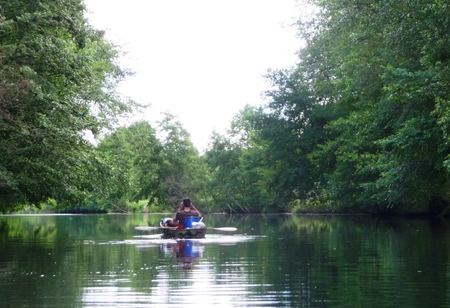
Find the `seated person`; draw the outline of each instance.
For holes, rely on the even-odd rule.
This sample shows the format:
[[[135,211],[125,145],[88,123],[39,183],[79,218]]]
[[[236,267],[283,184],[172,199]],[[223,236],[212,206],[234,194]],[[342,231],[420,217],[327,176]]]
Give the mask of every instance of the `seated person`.
[[[194,207],[189,198],[185,198],[181,204],[179,209],[175,215],[173,219],[167,222],[167,226],[172,227],[178,227],[178,229],[184,229],[184,228],[186,217],[193,216],[201,218],[201,215],[198,210]],[[192,206],[193,208],[190,207]]]

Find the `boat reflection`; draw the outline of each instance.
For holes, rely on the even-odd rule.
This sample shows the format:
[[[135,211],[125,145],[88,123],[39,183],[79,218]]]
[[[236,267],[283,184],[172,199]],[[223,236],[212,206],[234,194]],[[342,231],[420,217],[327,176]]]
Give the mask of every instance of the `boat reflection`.
[[[190,269],[194,266],[194,261],[202,257],[205,248],[205,244],[199,241],[189,240],[180,240],[175,242],[166,244],[164,248],[166,253],[171,253],[176,259],[181,269]]]

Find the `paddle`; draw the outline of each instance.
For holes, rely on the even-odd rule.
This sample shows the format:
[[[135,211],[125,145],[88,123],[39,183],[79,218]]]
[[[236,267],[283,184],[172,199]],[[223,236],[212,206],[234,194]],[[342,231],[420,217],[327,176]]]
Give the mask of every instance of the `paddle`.
[[[134,228],[139,231],[146,231],[157,230],[164,229],[161,227],[151,227],[143,226],[139,226]]]
[[[205,229],[211,230],[215,230],[228,232],[232,232],[237,231],[237,228],[233,227],[221,227],[217,228],[207,228]]]
[[[166,229],[168,228],[159,227],[141,226],[137,226],[139,227],[135,227],[135,229],[140,231],[144,231],[159,230]],[[214,230],[228,232],[232,232],[237,231],[237,228],[233,227],[220,227],[218,228],[205,228],[208,230]],[[176,230],[175,228],[172,230]],[[182,228],[181,230],[183,230]]]

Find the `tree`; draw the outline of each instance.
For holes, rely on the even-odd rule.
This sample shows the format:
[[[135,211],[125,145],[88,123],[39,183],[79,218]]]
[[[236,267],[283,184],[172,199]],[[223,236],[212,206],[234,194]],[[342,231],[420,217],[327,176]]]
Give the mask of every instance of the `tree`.
[[[0,211],[7,211],[16,205],[28,203],[37,205],[49,198],[55,198],[60,205],[82,202],[89,191],[93,190],[105,175],[101,159],[95,157],[94,147],[84,138],[87,131],[97,134],[121,114],[131,111],[132,105],[115,93],[115,84],[129,74],[116,65],[118,53],[114,46],[104,40],[101,34],[90,27],[83,16],[84,8],[81,0],[44,1],[36,0],[9,0],[0,2],[0,38],[2,45],[0,52],[0,153]]]
[[[269,111],[260,122],[261,137],[267,144],[267,160],[272,164],[267,167],[273,169],[274,175],[271,186],[275,188],[277,201],[286,204],[295,200],[304,203],[313,195],[317,195],[317,188],[323,180],[322,173],[317,172],[319,165],[311,161],[311,155],[330,138],[324,128],[333,117],[328,104],[325,104],[312,93],[310,82],[306,77],[305,69],[301,66],[294,69],[268,72],[267,78],[271,83],[272,89],[266,91],[266,97],[270,100],[266,107]]]
[[[289,202],[323,204],[333,211],[365,211],[383,213],[425,212],[449,196],[448,183],[450,152],[448,144],[449,128],[449,54],[448,49],[450,24],[447,2],[418,0],[373,2],[369,1],[330,0],[326,1],[308,1],[315,6],[315,13],[311,18],[298,21],[299,28],[306,45],[299,53],[299,62],[293,69],[268,72],[268,79],[273,85],[265,94],[270,100],[264,110],[255,115],[249,110],[243,112],[233,124],[228,136],[213,135],[212,149],[206,153],[212,174],[214,197],[225,202],[233,201],[244,211],[265,203],[256,197],[266,195],[285,204]],[[260,186],[262,176],[267,183]]]
[[[163,174],[161,176],[162,185],[166,198],[173,206],[177,206],[184,197],[188,196],[195,200],[201,200],[205,196],[204,189],[207,177],[203,163],[196,148],[195,148],[190,139],[190,135],[173,114],[166,113],[164,119],[159,122],[159,129],[163,152],[162,165]]]
[[[156,136],[156,132],[149,123],[143,121],[134,123],[128,127],[121,127],[114,132],[104,137],[99,144],[98,149],[105,157],[108,157],[112,175],[105,181],[109,189],[107,194],[96,194],[93,196],[98,207],[111,211],[128,211],[128,203],[143,200],[148,200],[149,205],[159,205],[164,204],[164,199],[165,195],[161,184],[163,171],[162,168],[162,145]]]
[[[242,212],[273,212],[286,210],[286,206],[276,198],[276,185],[274,185],[275,176],[273,163],[267,153],[268,142],[263,139],[259,127],[264,118],[263,109],[250,106],[246,106],[232,121],[228,136],[224,136],[217,133],[212,134],[211,147],[206,153],[206,159],[212,176],[210,185],[214,203],[220,210]]]
[[[215,132],[211,135],[210,149],[205,154],[205,158],[211,175],[210,184],[210,194],[214,201],[214,209],[229,212],[233,211],[248,212],[248,210],[241,205],[242,192],[243,186],[240,177],[240,159],[242,155],[242,151],[240,147],[232,143],[229,139]]]
[[[447,16],[448,4],[443,1],[428,2],[421,0],[414,0],[399,2],[358,2],[343,0],[313,1],[318,7],[317,17],[311,24],[314,30],[305,31],[308,45],[301,53],[302,61],[301,68],[309,79],[316,98],[333,108],[335,120],[325,127],[331,138],[313,154],[316,165],[326,165],[323,193],[340,209],[356,207],[374,211],[426,211],[434,196],[445,197],[448,193],[446,187],[448,172],[443,166],[449,153],[445,135],[446,128],[437,124],[446,122],[444,102],[448,102],[448,53],[443,46],[448,43],[448,36],[443,33],[450,29],[450,23]]]

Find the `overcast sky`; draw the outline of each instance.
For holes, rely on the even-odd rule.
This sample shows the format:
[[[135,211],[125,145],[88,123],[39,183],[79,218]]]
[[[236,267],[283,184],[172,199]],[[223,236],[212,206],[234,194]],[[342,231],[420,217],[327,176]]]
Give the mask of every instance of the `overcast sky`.
[[[128,54],[121,62],[136,72],[136,76],[130,78],[119,88],[121,92],[139,102],[152,105],[142,117],[156,127],[155,121],[161,119],[161,111],[169,111],[177,116],[191,135],[191,139],[200,152],[206,148],[213,128],[222,133],[228,128],[231,120],[246,104],[258,105],[262,103],[261,94],[267,87],[263,76],[269,68],[279,68],[291,66],[296,63],[296,52],[301,45],[295,35],[295,28],[290,26],[298,14],[294,0],[90,0],[85,0],[88,10],[90,23],[97,29],[106,30],[106,38],[121,46]]]

